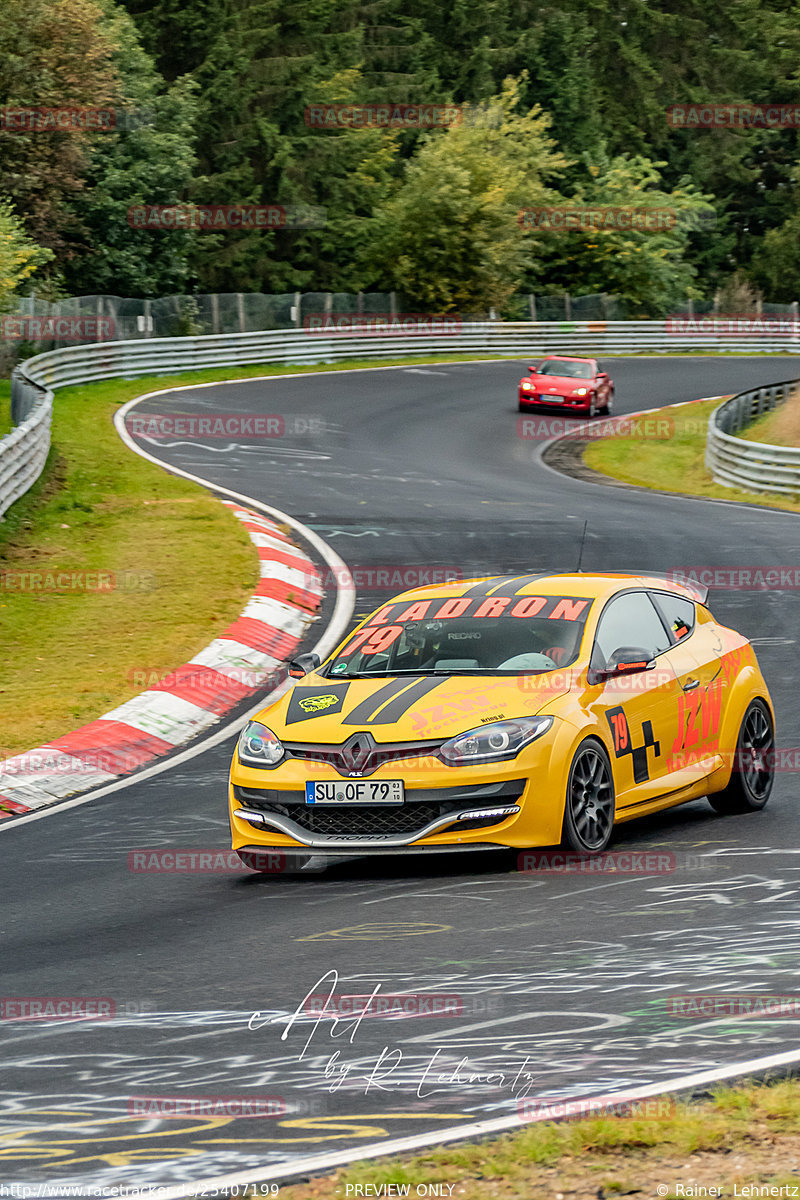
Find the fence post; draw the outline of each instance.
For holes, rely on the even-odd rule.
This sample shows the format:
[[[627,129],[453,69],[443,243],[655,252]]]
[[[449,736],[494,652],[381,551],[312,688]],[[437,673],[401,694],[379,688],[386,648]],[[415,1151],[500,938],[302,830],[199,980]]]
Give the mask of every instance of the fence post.
[[[564,293],[565,309],[565,317],[566,321],[571,321],[572,318],[571,301],[570,293],[566,292]]]
[[[237,305],[240,333],[246,333],[246,326],[244,302],[244,295],[241,293],[237,293]]]
[[[212,322],[213,334],[220,334],[219,296],[215,292],[211,296]]]
[[[300,292],[294,292],[294,314],[295,312],[294,323],[296,328],[300,328],[302,323],[301,306],[302,297]]]
[[[529,294],[529,302],[530,318],[532,322],[537,322],[536,300],[534,294]]]

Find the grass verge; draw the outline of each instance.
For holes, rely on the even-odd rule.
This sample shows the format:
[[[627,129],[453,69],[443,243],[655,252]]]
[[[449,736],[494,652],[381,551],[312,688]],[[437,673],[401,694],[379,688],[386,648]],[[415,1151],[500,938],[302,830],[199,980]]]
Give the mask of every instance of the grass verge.
[[[0,379],[0,439],[12,430],[11,413],[11,384],[9,379]]]
[[[800,1157],[800,1091],[791,1079],[773,1085],[720,1089],[701,1103],[648,1105],[648,1111],[670,1109],[667,1115],[602,1117],[552,1124],[535,1124],[491,1141],[442,1147],[416,1155],[353,1166],[299,1185],[280,1187],[281,1200],[343,1200],[356,1196],[443,1195],[459,1200],[598,1200],[627,1195],[674,1200],[688,1196],[792,1196],[793,1191],[745,1191],[749,1185],[797,1186]],[[391,1134],[378,1117],[369,1120],[371,1137]]]
[[[611,437],[588,444],[583,459],[589,467],[601,473],[635,486],[696,496],[737,501],[800,513],[800,503],[780,496],[746,492],[716,484],[706,469],[704,459],[708,417],[721,401],[713,400],[670,407],[669,418],[675,421],[670,438],[645,440],[634,438]]]
[[[737,435],[745,440],[781,446],[800,446],[800,395],[795,393],[782,405],[758,418]]]

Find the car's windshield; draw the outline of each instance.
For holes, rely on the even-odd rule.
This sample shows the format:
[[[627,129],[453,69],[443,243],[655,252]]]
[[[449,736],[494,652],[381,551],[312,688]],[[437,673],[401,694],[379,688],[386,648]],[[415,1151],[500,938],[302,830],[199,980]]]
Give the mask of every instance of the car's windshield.
[[[572,663],[577,655],[585,622],[591,607],[591,598],[539,596],[438,598],[387,605],[344,645],[325,671],[332,677],[343,677],[404,674],[476,674],[489,673],[525,674],[549,672]]]
[[[537,373],[543,375],[553,375],[563,377],[587,379],[592,378],[593,372],[590,363],[547,360],[541,364]]]

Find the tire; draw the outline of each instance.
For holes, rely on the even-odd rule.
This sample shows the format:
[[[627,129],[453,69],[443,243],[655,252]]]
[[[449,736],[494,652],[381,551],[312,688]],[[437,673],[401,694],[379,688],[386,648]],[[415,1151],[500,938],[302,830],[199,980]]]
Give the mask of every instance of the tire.
[[[575,753],[567,778],[566,799],[562,835],[562,846],[587,856],[598,854],[605,850],[610,841],[614,824],[615,806],[613,774],[609,757],[603,745],[591,736],[581,743]]]
[[[520,401],[518,403],[518,411],[521,413],[527,412],[528,408]]]
[[[612,387],[609,391],[606,403],[601,411],[603,415],[607,416],[611,415],[615,394],[614,390]]]
[[[299,870],[311,859],[310,855],[286,853],[265,850],[263,854],[256,853],[251,851],[239,850],[238,855],[244,866],[259,874],[266,875],[275,875],[294,870]]]
[[[766,804],[774,783],[774,725],[768,706],[759,698],[749,704],[743,718],[738,737],[732,774],[729,782],[725,789],[708,797],[710,805],[718,813],[725,815],[761,810]]]
[[[588,420],[594,419],[597,414],[596,403],[596,393],[592,393],[590,400],[588,414]]]

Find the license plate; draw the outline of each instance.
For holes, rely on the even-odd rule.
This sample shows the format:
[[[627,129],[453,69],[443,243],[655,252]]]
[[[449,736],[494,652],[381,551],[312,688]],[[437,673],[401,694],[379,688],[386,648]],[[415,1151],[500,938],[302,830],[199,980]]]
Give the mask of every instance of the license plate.
[[[307,781],[305,785],[305,798],[307,804],[382,804],[395,805],[404,803],[404,783],[400,780],[370,780],[342,781]]]
[[[560,404],[564,402],[564,397],[557,395],[548,395],[546,394],[542,396],[542,401],[551,404]]]

